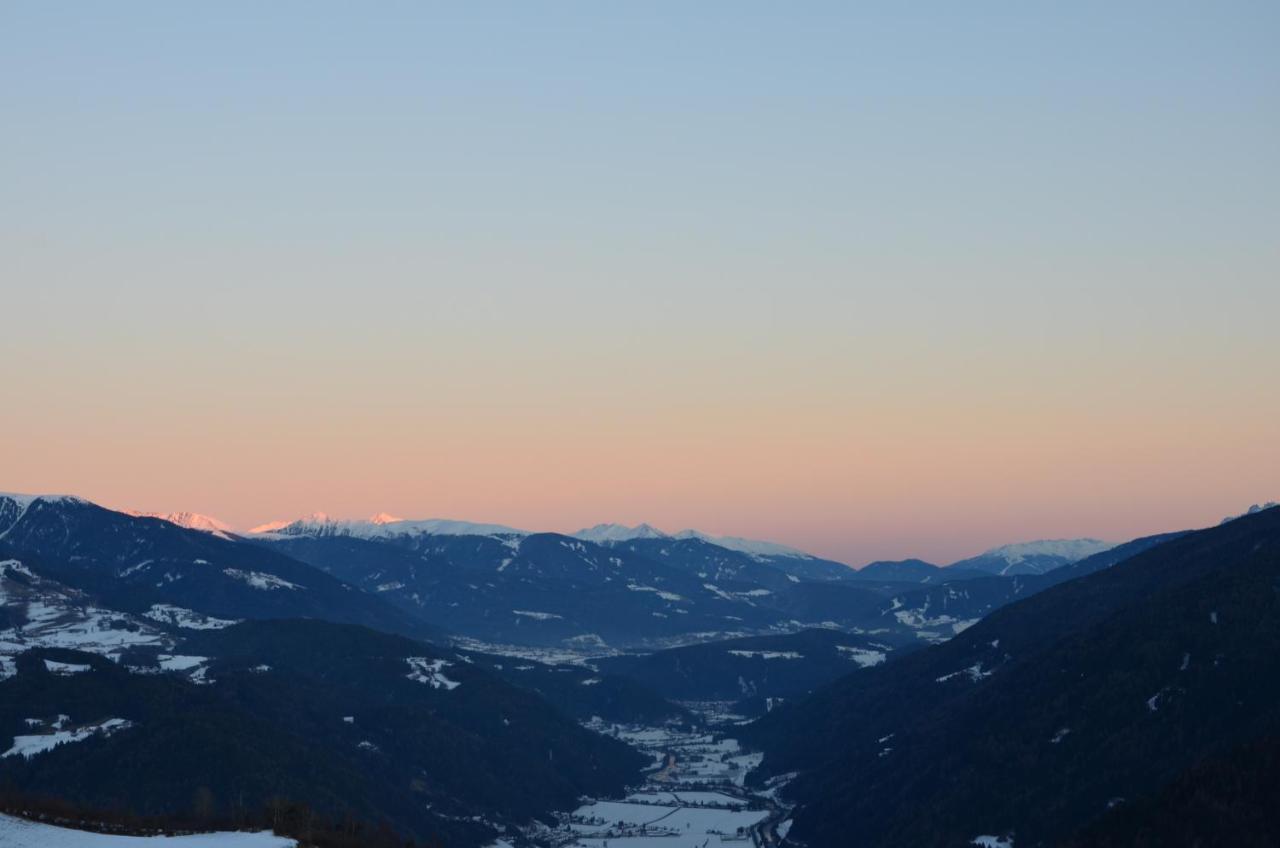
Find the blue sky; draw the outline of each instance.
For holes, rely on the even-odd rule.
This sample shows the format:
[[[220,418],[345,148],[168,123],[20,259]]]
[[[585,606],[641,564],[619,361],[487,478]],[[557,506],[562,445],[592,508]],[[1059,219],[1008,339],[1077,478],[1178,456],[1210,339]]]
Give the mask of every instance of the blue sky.
[[[12,316],[0,351],[17,369],[9,393],[26,413],[7,423],[18,443],[42,446],[0,457],[16,477],[7,488],[66,489],[156,510],[198,507],[241,522],[314,509],[436,514],[569,529],[600,520],[639,520],[774,538],[848,557],[953,552],[1038,535],[1121,534],[1221,514],[1274,494],[1280,466],[1268,450],[1280,408],[1273,372],[1280,209],[1280,7],[1273,3],[937,4],[617,3],[7,3],[0,7],[0,183],[0,267]],[[942,513],[961,500],[970,505],[924,539],[913,517],[924,503]],[[310,469],[317,455],[349,457],[321,479]],[[1099,500],[1079,479],[1122,478]],[[191,444],[206,445],[216,459],[192,458]]]

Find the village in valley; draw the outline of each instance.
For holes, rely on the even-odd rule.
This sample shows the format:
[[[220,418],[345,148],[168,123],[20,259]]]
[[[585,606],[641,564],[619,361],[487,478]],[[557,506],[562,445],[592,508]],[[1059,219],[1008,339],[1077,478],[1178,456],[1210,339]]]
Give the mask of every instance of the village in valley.
[[[620,799],[588,799],[571,813],[560,815],[556,827],[537,826],[524,834],[530,841],[555,848],[713,848],[723,845],[745,848],[776,845],[790,828],[789,810],[776,796],[788,776],[770,782],[761,792],[745,788],[746,775],[760,763],[761,754],[745,752],[729,733],[738,717],[726,712],[723,705],[695,705],[708,724],[705,730],[618,724],[594,719],[587,726],[627,743],[652,757],[645,784]]]

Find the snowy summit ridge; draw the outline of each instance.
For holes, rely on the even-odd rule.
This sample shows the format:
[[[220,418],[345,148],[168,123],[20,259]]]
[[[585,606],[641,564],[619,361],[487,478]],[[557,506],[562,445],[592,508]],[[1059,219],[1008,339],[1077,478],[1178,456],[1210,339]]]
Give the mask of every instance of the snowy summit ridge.
[[[670,538],[669,534],[663,532],[646,523],[642,523],[634,526],[610,523],[602,523],[578,531],[572,535],[576,538],[602,544],[629,541],[637,539],[655,539]]]
[[[1010,564],[1015,565],[1031,557],[1045,556],[1058,558],[1068,562],[1074,562],[1115,547],[1115,543],[1089,538],[1072,539],[1042,540],[1004,545],[984,552],[983,556],[1001,558]]]
[[[446,519],[404,519],[382,512],[363,520],[334,519],[321,511],[292,521],[274,521],[251,528],[249,535],[275,538],[345,536],[367,539],[382,539],[406,536],[449,535],[471,535],[509,538],[533,535],[533,531],[523,530],[505,525]],[[716,536],[690,528],[671,535],[645,522],[632,526],[613,523],[601,523],[568,535],[605,546],[637,540],[666,539],[695,539],[757,558],[780,557],[813,559],[811,554],[777,543],[730,536]]]
[[[249,529],[250,535],[285,537],[296,536],[346,536],[369,539],[404,536],[441,535],[519,536],[531,535],[528,531],[497,524],[478,523],[446,519],[407,520],[382,512],[378,513],[365,520],[335,519],[320,511],[308,516],[291,521],[274,521]]]
[[[644,522],[634,526],[603,523],[579,531],[571,535],[577,538],[601,544],[612,544],[640,539],[694,539],[755,557],[778,557],[813,558],[809,553],[776,543],[730,536],[716,536],[692,529],[683,530],[673,534],[668,534]]]
[[[224,539],[229,539],[234,531],[232,527],[216,518],[198,513],[183,511],[165,513],[124,510],[125,513],[134,517],[155,518],[186,528],[206,532]]]

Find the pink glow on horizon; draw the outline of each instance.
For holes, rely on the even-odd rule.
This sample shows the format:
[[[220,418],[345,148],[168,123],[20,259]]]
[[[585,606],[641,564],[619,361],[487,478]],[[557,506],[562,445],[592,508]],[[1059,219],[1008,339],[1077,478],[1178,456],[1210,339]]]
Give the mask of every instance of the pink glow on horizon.
[[[210,403],[207,385],[155,383],[141,393],[136,379],[118,397],[89,386],[70,406],[63,395],[14,409],[0,444],[1,490],[72,492],[108,506],[161,512],[188,510],[218,517],[237,528],[255,528],[265,519],[292,520],[322,507],[337,516],[361,518],[378,513],[498,523],[533,530],[570,532],[602,522],[635,523],[774,541],[852,564],[913,556],[944,563],[1013,541],[1090,536],[1116,541],[1156,532],[1205,525],[1280,495],[1280,452],[1274,449],[1280,402],[1265,381],[1202,383],[1195,404],[1151,380],[1115,388],[1100,371],[1097,387],[1070,399],[1052,384],[1006,395],[995,387],[908,385],[862,405],[851,382],[801,403],[762,405],[729,397],[674,404],[671,387],[659,405],[649,390],[626,402],[533,403],[509,387],[500,405],[454,393],[452,406],[409,399],[389,405],[313,395],[305,384],[272,393],[228,388]],[[136,404],[152,409],[145,430],[136,428]]]
[[[526,520],[539,512],[526,510],[511,513],[515,518],[506,519],[485,513],[464,514],[402,510],[415,518],[443,518],[508,525],[536,532],[572,533],[597,523],[650,524],[667,533],[690,528],[716,535],[730,535],[776,542],[858,567],[873,560],[918,557],[943,565],[1002,544],[1040,539],[1092,537],[1118,542],[1148,534],[1212,525],[1227,516],[1241,513],[1252,503],[1269,500],[1261,496],[1205,509],[1196,501],[1175,502],[1167,514],[1155,506],[1107,500],[1090,510],[1078,509],[1059,516],[1037,509],[1008,513],[1003,522],[980,510],[954,511],[931,524],[889,520],[890,503],[849,525],[851,534],[863,534],[878,541],[859,543],[858,538],[824,532],[821,515],[804,524],[779,520],[725,525],[691,521],[649,521],[629,516],[599,515],[577,521],[557,522]],[[296,517],[255,525],[253,521],[225,524],[220,517],[209,516],[235,531],[246,527],[249,532],[272,532],[296,520],[365,520],[378,524],[400,519],[383,512],[363,519],[359,508],[348,511],[299,513]],[[921,522],[929,520],[928,510],[920,512]]]
[[[244,528],[325,508],[340,516],[435,516],[570,532],[605,520],[771,540],[851,563],[914,556],[944,563],[1013,540],[1091,536],[1113,540],[1206,523],[1280,495],[1280,406],[1275,317],[1280,313],[1280,51],[1275,50],[1277,3],[1213,14],[1192,6],[1023,4],[981,15],[965,4],[829,4],[804,12],[783,4],[681,4],[638,11],[598,2],[551,16],[537,3],[477,15],[399,3],[397,15],[370,15],[361,4],[333,4],[301,16],[295,4],[254,3],[254,26],[225,4],[186,4],[160,15],[150,4],[7,3],[0,60],[10,132],[0,137],[1,336],[0,489],[71,492],[120,508],[199,511]]]

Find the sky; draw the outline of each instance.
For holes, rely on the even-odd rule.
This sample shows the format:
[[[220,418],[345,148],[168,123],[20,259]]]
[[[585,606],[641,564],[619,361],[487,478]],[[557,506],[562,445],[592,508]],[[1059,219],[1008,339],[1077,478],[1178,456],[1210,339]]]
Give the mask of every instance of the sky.
[[[567,532],[606,520],[772,539],[850,563],[917,555],[944,563],[1008,541],[1084,536],[1112,539],[1208,523],[1280,494],[1280,50],[1280,3],[983,3],[61,3],[6,1],[0,11],[0,490],[75,493],[116,508],[202,511],[241,527],[312,512],[460,518]]]

